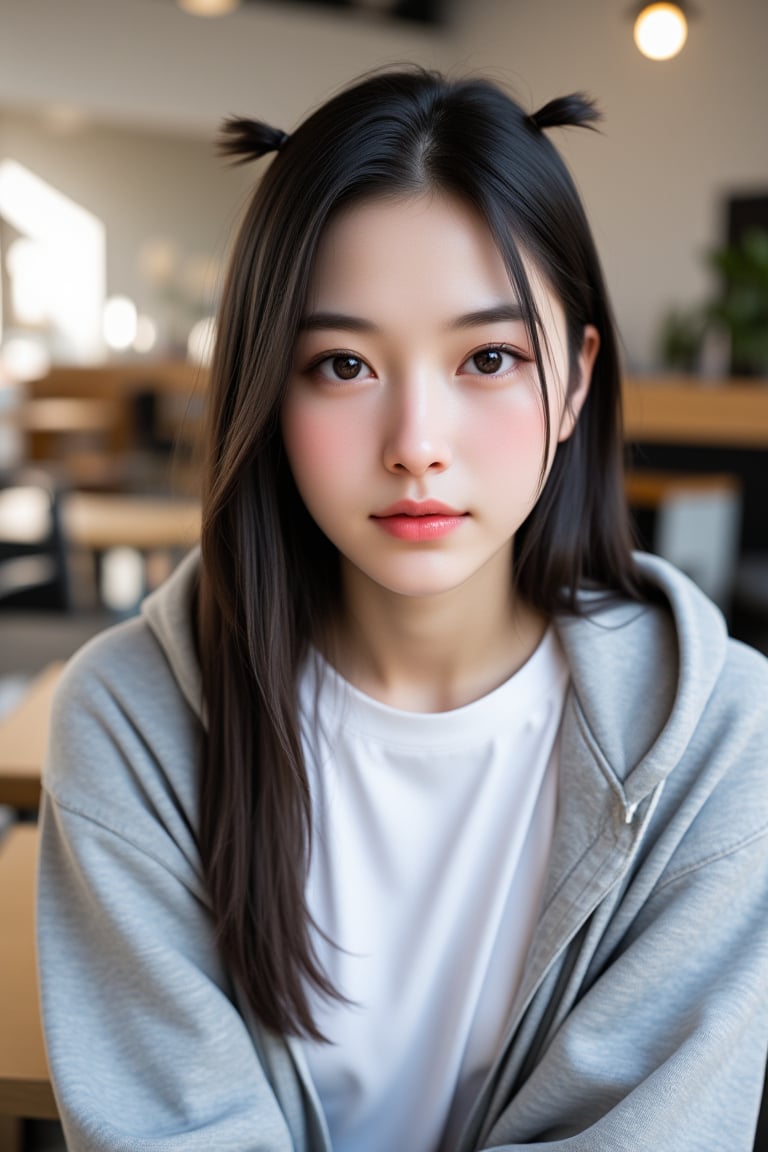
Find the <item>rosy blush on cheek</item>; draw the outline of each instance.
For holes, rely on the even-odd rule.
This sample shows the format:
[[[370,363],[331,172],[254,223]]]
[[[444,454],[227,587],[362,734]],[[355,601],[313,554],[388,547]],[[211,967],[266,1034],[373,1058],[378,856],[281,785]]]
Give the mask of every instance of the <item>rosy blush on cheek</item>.
[[[319,522],[325,518],[324,510],[336,504],[343,492],[353,486],[359,478],[360,456],[360,421],[342,405],[318,406],[299,402],[285,407],[282,422],[283,440],[295,483],[310,512]]]
[[[285,410],[282,421],[283,439],[290,458],[298,463],[304,461],[310,466],[320,466],[335,459],[348,441],[350,432],[346,426],[348,422],[342,419],[330,418],[327,413],[313,413],[297,406],[296,408],[289,407]]]
[[[513,451],[521,466],[535,458],[541,460],[545,451],[545,426],[544,415],[540,405],[536,403],[518,403],[506,406],[495,412],[476,426],[474,440],[488,456],[506,461],[509,467],[509,454]]]
[[[481,421],[474,422],[470,433],[472,442],[471,453],[475,475],[487,486],[507,493],[520,514],[527,515],[539,492],[541,474],[546,454],[545,427],[544,416],[539,402],[536,398],[529,402],[518,402],[501,406],[493,414],[487,413]]]

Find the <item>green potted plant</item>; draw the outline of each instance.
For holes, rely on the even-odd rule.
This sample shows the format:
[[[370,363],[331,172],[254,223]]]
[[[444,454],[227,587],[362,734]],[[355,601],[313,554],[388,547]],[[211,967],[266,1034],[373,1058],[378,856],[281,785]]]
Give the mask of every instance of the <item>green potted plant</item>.
[[[768,229],[756,228],[747,231],[739,243],[712,251],[709,255],[709,263],[720,275],[721,287],[719,293],[705,309],[705,317],[709,323],[722,325],[729,333],[731,348],[731,367],[735,374],[758,375],[768,377]]]

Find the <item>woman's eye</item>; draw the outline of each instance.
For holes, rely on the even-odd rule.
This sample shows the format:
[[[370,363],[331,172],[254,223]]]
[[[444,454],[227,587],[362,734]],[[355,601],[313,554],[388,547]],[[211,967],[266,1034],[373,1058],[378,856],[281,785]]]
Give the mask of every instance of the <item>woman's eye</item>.
[[[372,374],[369,366],[362,358],[346,353],[339,353],[325,358],[317,362],[314,366],[314,371],[328,381],[352,381]]]
[[[522,358],[508,349],[496,346],[490,346],[473,353],[461,366],[461,371],[471,374],[493,375],[498,374],[504,374],[512,369]]]

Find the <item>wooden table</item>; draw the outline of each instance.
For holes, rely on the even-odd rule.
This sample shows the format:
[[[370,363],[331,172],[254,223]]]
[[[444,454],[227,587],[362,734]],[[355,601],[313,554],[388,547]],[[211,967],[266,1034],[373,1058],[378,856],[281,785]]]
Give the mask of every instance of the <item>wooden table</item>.
[[[13,1147],[14,1118],[26,1117],[55,1119],[58,1114],[50,1082],[41,1026],[36,974],[35,929],[35,896],[38,831],[35,825],[20,824],[12,827],[0,843],[0,1003],[0,1118],[3,1122],[0,1131],[8,1147]]]
[[[24,432],[37,433],[50,433],[111,432],[119,415],[115,402],[110,398],[48,397],[24,400],[18,407],[4,410],[0,415],[0,423],[9,424]]]
[[[63,399],[68,400],[109,402],[114,408],[115,417],[109,438],[112,450],[116,455],[130,453],[138,447],[136,409],[136,397],[151,395],[159,405],[160,422],[165,423],[162,413],[167,411],[170,427],[166,430],[169,439],[179,439],[188,444],[197,442],[207,388],[207,371],[185,360],[161,361],[136,359],[95,365],[54,366],[43,378],[27,382],[26,393],[30,401]],[[43,435],[29,429],[32,460],[50,459],[51,444]]]
[[[32,683],[14,709],[0,721],[0,803],[23,809],[35,809],[39,806],[41,774],[47,747],[52,696],[63,666],[61,661],[48,666]]]
[[[647,378],[635,377],[624,381],[623,391],[625,438],[632,442],[648,442],[760,449],[768,449],[768,382],[763,380],[737,380],[713,381],[681,376]]]
[[[79,492],[71,492],[63,498],[62,516],[66,539],[73,545],[95,551],[124,546],[146,551],[157,549],[189,548],[199,540],[201,513],[199,501],[191,499],[161,498]]]

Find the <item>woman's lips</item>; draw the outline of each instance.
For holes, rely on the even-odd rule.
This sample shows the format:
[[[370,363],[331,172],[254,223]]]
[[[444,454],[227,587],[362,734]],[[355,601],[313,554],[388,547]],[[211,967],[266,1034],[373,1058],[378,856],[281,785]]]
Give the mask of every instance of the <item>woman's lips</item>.
[[[372,516],[376,524],[393,537],[410,542],[425,542],[441,538],[460,527],[467,515],[439,502],[433,501],[418,502],[412,501],[401,501]]]

